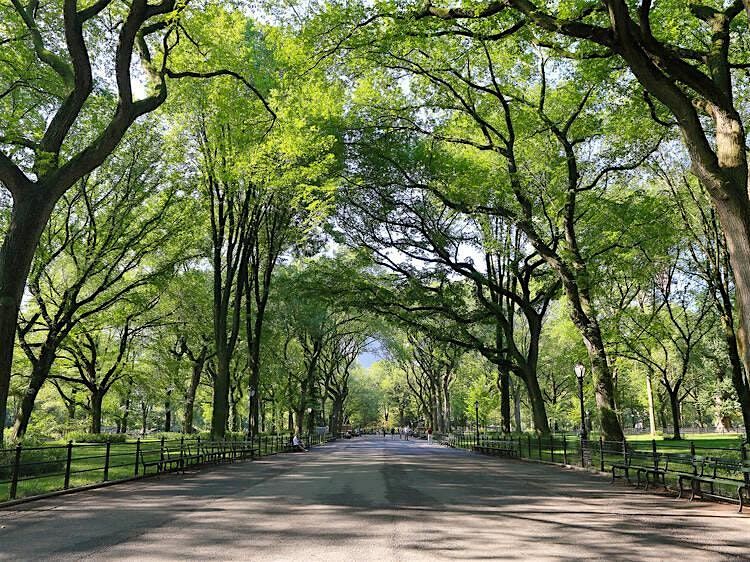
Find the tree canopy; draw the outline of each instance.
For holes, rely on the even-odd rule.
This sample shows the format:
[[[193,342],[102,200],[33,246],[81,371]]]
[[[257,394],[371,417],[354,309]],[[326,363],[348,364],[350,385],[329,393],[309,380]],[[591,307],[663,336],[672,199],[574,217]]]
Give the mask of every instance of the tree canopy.
[[[447,432],[479,422],[506,432],[578,431],[585,422],[612,441],[639,427],[679,438],[685,427],[750,428],[750,206],[746,135],[750,26],[748,1],[661,2],[620,0],[276,3],[79,0],[0,0],[0,427],[3,439],[58,438],[70,432],[206,431],[216,438],[272,432],[412,425]],[[574,365],[584,365],[584,412],[580,412]]]

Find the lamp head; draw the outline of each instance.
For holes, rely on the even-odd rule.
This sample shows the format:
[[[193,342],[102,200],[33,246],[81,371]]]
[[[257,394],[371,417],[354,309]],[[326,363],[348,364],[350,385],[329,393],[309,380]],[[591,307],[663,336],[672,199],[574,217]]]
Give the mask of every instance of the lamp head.
[[[579,363],[575,365],[574,369],[576,376],[580,381],[584,378],[585,372],[586,370],[584,365],[580,363]]]

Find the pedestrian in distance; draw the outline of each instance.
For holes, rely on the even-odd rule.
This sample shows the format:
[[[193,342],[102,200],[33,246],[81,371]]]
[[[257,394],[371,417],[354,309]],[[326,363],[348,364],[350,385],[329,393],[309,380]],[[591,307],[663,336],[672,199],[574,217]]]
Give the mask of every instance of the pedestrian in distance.
[[[391,428],[391,433],[392,441],[395,437],[395,428]]]
[[[433,431],[431,427],[429,427],[427,431],[428,444],[431,444],[432,442],[432,437]]]
[[[295,434],[292,443],[294,452],[307,452],[307,450],[304,446],[296,433]]]

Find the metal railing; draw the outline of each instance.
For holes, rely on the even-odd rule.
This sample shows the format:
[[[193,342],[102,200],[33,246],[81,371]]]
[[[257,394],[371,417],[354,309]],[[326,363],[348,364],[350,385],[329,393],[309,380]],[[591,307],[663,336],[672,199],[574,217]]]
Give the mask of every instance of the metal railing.
[[[514,455],[523,459],[582,467],[611,473],[613,464],[620,464],[627,461],[626,457],[628,452],[642,453],[641,458],[648,458],[647,463],[656,467],[666,455],[671,459],[665,477],[666,483],[673,487],[677,484],[679,474],[696,470],[694,459],[705,458],[742,463],[748,463],[748,443],[738,438],[736,446],[724,446],[702,445],[701,440],[681,441],[676,442],[651,440],[633,441],[607,441],[600,437],[584,441],[577,435],[555,434],[545,436],[528,434],[518,435],[505,435],[497,433],[483,433],[478,436],[474,431],[437,435],[436,440],[448,446],[473,450],[477,448],[490,448],[494,445],[508,447],[511,443]],[[727,472],[723,473],[719,474],[735,479],[748,479],[747,473]],[[726,496],[730,497],[735,490],[726,489]]]
[[[55,445],[29,446],[18,445],[8,449],[0,449],[0,502],[35,496],[99,483],[129,480],[145,476],[144,472],[148,466],[182,466],[213,463],[223,459],[235,460],[247,457],[239,451],[245,451],[250,447],[257,450],[256,456],[267,456],[290,450],[291,434],[259,435],[252,442],[238,440],[214,441],[203,440],[199,437],[184,436],[179,439],[138,439],[134,442],[74,443]],[[305,445],[316,446],[332,440],[332,435],[308,434]],[[204,454],[208,449],[224,453],[214,455]]]

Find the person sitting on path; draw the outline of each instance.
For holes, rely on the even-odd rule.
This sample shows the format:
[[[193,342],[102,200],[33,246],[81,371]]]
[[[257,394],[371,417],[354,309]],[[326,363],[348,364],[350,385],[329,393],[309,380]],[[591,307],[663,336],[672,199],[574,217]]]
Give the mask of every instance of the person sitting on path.
[[[294,452],[307,452],[307,449],[305,449],[297,434],[295,433],[292,443]]]

